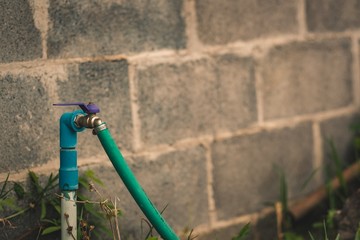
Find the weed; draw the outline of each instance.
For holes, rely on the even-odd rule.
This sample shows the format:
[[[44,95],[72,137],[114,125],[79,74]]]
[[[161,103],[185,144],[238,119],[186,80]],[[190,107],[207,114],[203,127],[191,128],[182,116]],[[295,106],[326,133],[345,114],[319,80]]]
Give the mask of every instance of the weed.
[[[246,239],[246,236],[247,238],[250,232],[250,223],[247,223],[247,224],[243,226],[238,235],[232,238],[231,240],[242,240]]]
[[[282,234],[281,234],[284,230],[288,230],[292,228],[293,224],[293,218],[292,214],[289,210],[288,205],[288,189],[287,184],[286,175],[282,168],[279,167],[275,165],[275,169],[277,172],[279,176],[279,199],[277,203],[275,203],[275,208],[277,212],[278,228],[278,232],[280,240]]]
[[[335,168],[335,172],[336,176],[338,179],[340,184],[340,188],[341,194],[342,199],[345,199],[348,195],[348,189],[343,173],[344,166],[343,165],[341,162],[339,155],[333,141],[332,140],[328,140],[328,142],[330,149],[330,158]]]
[[[54,191],[58,186],[58,175],[51,174],[42,184],[38,175],[30,171],[28,176],[30,180],[29,192],[25,191],[21,184],[9,181],[9,173],[1,186],[0,195],[0,212],[6,209],[14,212],[13,213],[0,219],[4,226],[11,227],[13,226],[10,220],[21,216],[30,210],[32,214],[39,217],[40,226],[31,230],[38,231],[37,240],[41,236],[58,233],[61,228],[60,218],[61,208],[59,198],[63,197]],[[110,199],[103,196],[94,183],[104,186],[101,180],[95,176],[93,171],[89,170],[79,177],[79,183],[78,200],[75,201],[78,206],[78,217],[79,221],[78,226],[79,231],[77,236],[72,236],[73,239],[90,240],[94,234],[99,239],[104,239],[104,234],[116,240],[121,240],[118,218],[121,214],[121,210],[117,207],[119,200],[118,198]],[[143,219],[149,226],[149,231],[144,239],[149,240],[156,240],[159,238],[152,235],[153,227],[147,220]],[[15,203],[15,199],[13,195],[22,200],[27,202],[26,207],[22,208]],[[95,193],[97,201],[89,199],[86,194],[82,194],[86,192]],[[196,238],[191,236],[192,230],[187,240],[192,240]],[[167,205],[161,212],[161,213],[166,209]]]
[[[34,228],[30,231],[38,231],[38,235],[37,239],[42,235],[46,235],[55,233],[59,231],[61,227],[60,219],[61,209],[59,198],[62,197],[54,192],[58,186],[58,175],[51,174],[44,183],[41,183],[39,177],[36,173],[29,171],[29,190],[27,193],[19,183],[9,181],[9,173],[1,186],[0,195],[0,213],[5,210],[13,212],[7,216],[0,218],[0,221],[4,227],[13,227],[12,219],[19,217],[31,209],[30,215],[39,216],[39,220],[40,226]],[[80,194],[78,204],[80,205],[79,210],[80,215],[79,226],[80,231],[76,239],[90,239],[91,235],[94,231],[94,225],[89,225],[83,217],[85,214],[87,218],[95,219],[98,231],[98,236],[107,231],[104,222],[109,221],[111,230],[108,235],[115,236],[120,240],[120,232],[118,228],[117,216],[122,212],[116,207],[117,200],[112,201],[104,198],[91,182],[91,180],[101,185],[100,179],[96,178],[94,172],[90,171],[86,171],[80,178],[80,193],[85,187],[91,191],[96,193],[100,200],[96,202],[89,200]],[[15,200],[14,196],[26,203],[25,207],[20,207]],[[95,205],[99,206],[99,209],[95,209]]]

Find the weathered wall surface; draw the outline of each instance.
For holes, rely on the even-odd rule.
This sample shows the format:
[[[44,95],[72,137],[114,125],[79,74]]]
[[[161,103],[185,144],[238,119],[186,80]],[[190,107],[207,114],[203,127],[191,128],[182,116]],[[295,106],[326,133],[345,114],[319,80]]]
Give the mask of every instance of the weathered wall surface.
[[[145,189],[159,208],[169,204],[164,215],[179,233],[185,228],[195,228],[201,239],[230,239],[244,223],[253,222],[253,239],[262,239],[259,230],[264,229],[260,211],[265,201],[273,201],[278,197],[277,176],[273,166],[278,165],[287,172],[290,197],[295,198],[305,194],[300,191],[301,185],[314,169],[321,168],[326,161],[325,138],[333,137],[345,157],[351,134],[346,127],[354,121],[360,101],[359,41],[360,37],[360,1],[310,0],[231,0],[221,1],[199,0],[162,0],[144,1],[116,0],[94,1],[56,0],[0,0],[0,103],[2,126],[2,137],[0,147],[0,181],[10,171],[14,180],[23,180],[29,168],[40,173],[56,172],[58,167],[58,119],[64,111],[71,110],[52,107],[52,102],[93,101],[101,107],[101,114]],[[92,168],[120,200],[124,213],[122,227],[123,236],[138,238],[140,233],[140,213],[112,168],[95,136],[89,131],[79,134],[79,166],[83,169]],[[313,189],[323,181],[319,173],[313,181]]]

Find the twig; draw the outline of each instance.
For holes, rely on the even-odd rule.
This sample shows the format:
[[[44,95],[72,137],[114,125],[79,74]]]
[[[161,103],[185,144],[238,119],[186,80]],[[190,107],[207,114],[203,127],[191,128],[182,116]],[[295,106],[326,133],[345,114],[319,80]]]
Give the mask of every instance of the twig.
[[[326,186],[322,186],[318,188],[318,189],[307,196],[303,198],[298,200],[292,204],[291,205],[289,210],[293,215],[295,219],[299,219],[303,216],[322,201],[327,195],[327,190]],[[359,175],[360,171],[360,162],[356,162],[346,169],[343,172],[345,182],[349,182],[357,176]],[[339,188],[340,184],[338,177],[335,177],[330,183],[332,189],[336,189]]]
[[[194,230],[195,229],[191,229],[191,230],[187,238],[187,240],[192,240],[198,237],[198,235],[196,235],[193,237],[191,236]]]
[[[141,224],[142,227],[142,222],[144,222],[148,225],[149,229],[149,230],[145,238],[146,239],[150,237],[151,235],[152,237],[152,233],[153,227],[149,221],[145,218],[141,218],[142,221]]]
[[[72,236],[73,239],[76,240],[76,239],[72,232],[73,228],[73,226],[70,226],[70,224],[68,218],[69,220],[69,214],[65,213],[64,214],[67,225],[67,233]]]
[[[120,233],[118,220],[117,215],[117,208],[116,206],[117,202],[115,197],[114,199],[114,203],[115,201],[114,208],[115,212],[116,210],[115,215],[115,224],[118,237],[119,240],[121,240],[121,238]]]
[[[38,240],[39,239],[42,228],[42,226],[40,226],[39,229],[36,240]]]
[[[85,200],[79,200],[67,199],[66,197],[66,200],[72,202],[76,203],[91,204],[101,204],[107,202],[105,201],[109,201],[106,199],[102,202],[95,201]],[[54,193],[57,197],[61,199],[65,199],[65,197],[60,195],[56,193]]]
[[[113,235],[114,240],[119,239],[117,240],[121,240],[119,225],[117,217],[119,211],[116,206],[116,198],[114,204],[111,200],[107,199],[100,201],[80,200],[66,199],[75,203],[90,204],[99,204],[101,210],[105,213],[110,225],[111,231]],[[89,190],[96,193],[100,199],[104,199],[101,193],[97,190],[94,184],[90,182],[89,185]],[[74,239],[75,240],[75,239],[71,232],[72,228],[73,227],[69,226],[68,219],[67,220],[68,216],[67,213],[65,216],[67,221],[68,227],[68,233],[72,235]],[[58,198],[62,199],[65,197],[63,196],[55,193],[55,194]],[[111,206],[115,206],[113,210]],[[115,218],[113,222],[113,217]]]
[[[8,224],[10,228],[14,228],[14,227],[10,221],[9,222],[8,218],[0,218],[0,221],[3,225],[3,227],[7,226],[5,225]]]
[[[0,221],[1,223],[3,219],[4,220],[8,221],[8,220],[24,213],[33,207],[28,207],[26,208],[21,210],[7,217],[0,219]]]
[[[283,240],[283,233],[282,229],[283,217],[283,212],[282,203],[278,201],[275,204],[275,208],[277,223],[277,232],[278,238],[279,240]]]

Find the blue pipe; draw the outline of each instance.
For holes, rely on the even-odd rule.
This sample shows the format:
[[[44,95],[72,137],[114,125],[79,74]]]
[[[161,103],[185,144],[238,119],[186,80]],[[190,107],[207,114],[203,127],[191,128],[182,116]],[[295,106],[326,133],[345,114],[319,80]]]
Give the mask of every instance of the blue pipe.
[[[77,133],[82,131],[86,128],[76,126],[74,121],[76,116],[80,114],[84,114],[83,110],[77,110],[73,112],[68,112],[63,114],[60,119],[60,158],[59,181],[59,186],[61,191],[74,191],[78,189],[78,178],[77,155],[76,147],[77,143]]]

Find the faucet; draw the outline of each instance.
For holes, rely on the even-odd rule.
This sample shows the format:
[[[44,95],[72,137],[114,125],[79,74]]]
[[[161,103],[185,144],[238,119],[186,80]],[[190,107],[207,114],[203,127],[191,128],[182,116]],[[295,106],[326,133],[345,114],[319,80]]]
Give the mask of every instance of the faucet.
[[[93,134],[98,137],[105,151],[119,176],[138,205],[148,219],[163,239],[168,240],[179,240],[179,238],[161,215],[148,197],[125,160],[110,133],[105,122],[103,122],[97,114],[101,111],[96,104],[92,103],[86,104],[82,102],[76,102],[72,103],[62,103],[52,104],[55,106],[77,106],[81,109],[65,113],[60,117],[60,158],[59,181],[59,186],[62,193],[61,204],[61,228],[62,240],[73,240],[77,233],[76,195],[78,187],[78,178],[77,155],[76,147],[77,143],[77,133],[88,129],[92,129]]]

